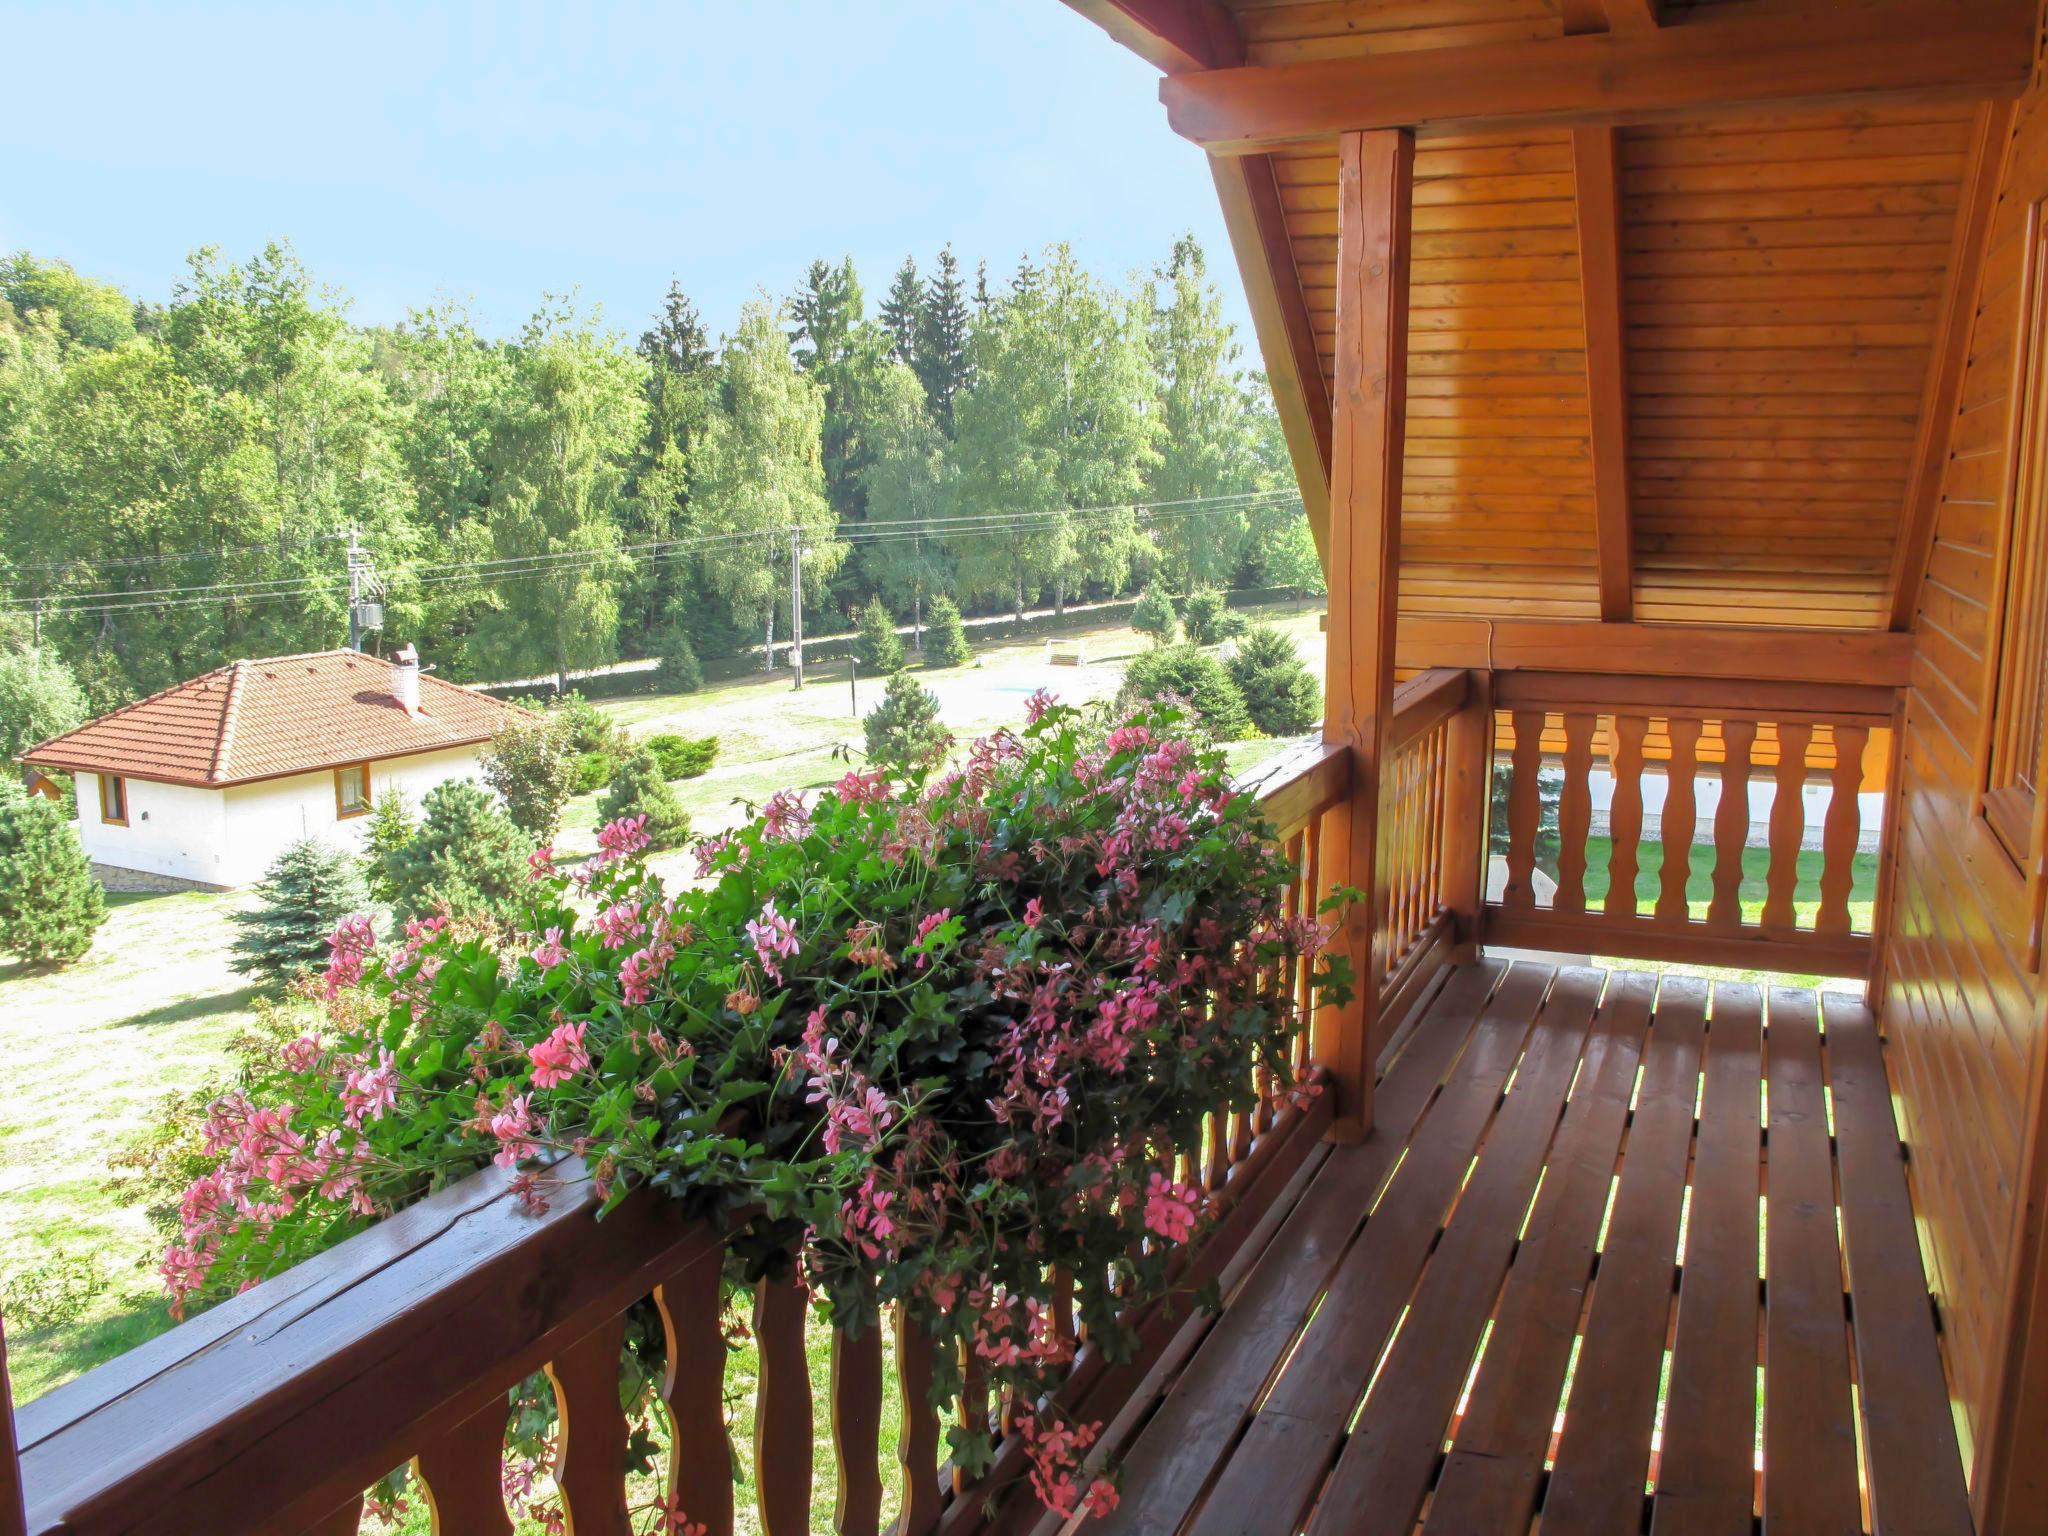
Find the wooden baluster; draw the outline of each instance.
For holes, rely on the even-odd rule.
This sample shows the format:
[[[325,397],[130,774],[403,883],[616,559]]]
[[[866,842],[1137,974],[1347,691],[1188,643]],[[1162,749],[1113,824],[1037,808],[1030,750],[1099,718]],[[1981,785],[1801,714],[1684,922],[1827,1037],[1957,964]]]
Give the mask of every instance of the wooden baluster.
[[[331,1514],[305,1527],[302,1536],[357,1536],[363,1516],[363,1496],[359,1494],[347,1501]]]
[[[958,1420],[961,1427],[969,1433],[989,1434],[990,1417],[986,1363],[963,1343],[960,1353],[962,1377],[962,1390],[957,1403]],[[952,1473],[952,1486],[957,1497],[970,1486],[969,1474],[956,1458]]]
[[[1421,796],[1424,745],[1420,741],[1404,753],[1397,781],[1399,798],[1389,819],[1399,847],[1395,859],[1395,883],[1391,888],[1399,892],[1400,918],[1390,933],[1385,960],[1385,971],[1390,973],[1407,948],[1417,927],[1421,856],[1418,809]]]
[[[1492,707],[1492,674],[1476,671],[1468,674],[1470,696],[1465,706],[1446,724],[1446,756],[1444,834],[1440,891],[1442,902],[1457,918],[1458,960],[1468,959],[1482,936],[1488,875],[1491,801],[1496,715]]]
[[[1535,865],[1535,846],[1540,824],[1539,776],[1541,761],[1541,735],[1545,719],[1542,711],[1516,710],[1511,717],[1515,740],[1511,757],[1512,776],[1508,804],[1509,844],[1502,906],[1509,910],[1531,910],[1535,906],[1531,878]]]
[[[1248,1110],[1234,1112],[1231,1116],[1231,1132],[1228,1155],[1228,1163],[1233,1169],[1249,1155],[1254,1140],[1257,1112],[1255,1107]],[[1253,1087],[1256,1093],[1257,1083],[1255,1074]]]
[[[1306,830],[1305,850],[1304,905],[1306,915],[1321,921],[1321,847],[1325,818],[1320,812]],[[1310,1062],[1314,1031],[1306,1025],[1313,1021],[1313,990],[1309,983],[1311,961],[1303,956],[1297,963],[1297,998],[1303,1014],[1305,1026],[1296,1042],[1296,1066],[1305,1068]]]
[[[653,1292],[666,1335],[666,1368],[661,1392],[673,1432],[667,1479],[668,1496],[690,1521],[705,1526],[709,1536],[731,1536],[734,1526],[733,1460],[725,1417],[724,1379],[729,1355],[722,1330],[723,1252],[715,1242],[694,1245],[685,1260]]]
[[[1848,903],[1854,881],[1854,863],[1861,832],[1861,811],[1857,796],[1861,787],[1863,761],[1870,734],[1865,726],[1838,724],[1832,727],[1835,761],[1831,779],[1831,797],[1823,828],[1823,863],[1820,904],[1816,925],[1817,934],[1833,937],[1846,936],[1852,930]]]
[[[480,1411],[427,1439],[412,1464],[426,1495],[434,1536],[512,1536],[513,1526],[504,1502],[502,1477],[509,1407],[502,1395]]]
[[[1207,1160],[1204,1186],[1211,1191],[1220,1190],[1226,1180],[1230,1164],[1229,1152],[1231,1135],[1228,1112],[1221,1107],[1211,1111],[1207,1117]]]
[[[1425,910],[1427,919],[1432,921],[1445,906],[1445,878],[1446,816],[1449,803],[1451,734],[1449,722],[1445,722],[1431,735],[1433,764],[1429,781],[1430,795],[1426,824],[1428,839],[1428,855],[1426,863]]]
[[[901,1395],[902,1416],[898,1444],[898,1460],[903,1472],[902,1509],[895,1527],[895,1536],[928,1536],[938,1525],[943,1506],[938,1470],[940,1435],[939,1417],[930,1400],[936,1357],[936,1343],[910,1318],[907,1307],[899,1305],[896,1311],[897,1362]]]
[[[1070,1345],[1077,1345],[1079,1341],[1074,1319],[1074,1288],[1072,1274],[1057,1268],[1052,1271],[1050,1303],[1056,1335]]]
[[[1662,820],[1663,863],[1659,898],[1654,911],[1659,922],[1681,925],[1689,921],[1686,887],[1690,872],[1690,854],[1696,831],[1696,796],[1697,748],[1702,726],[1700,720],[1674,717],[1667,721],[1671,747]]]
[[[1565,748],[1564,772],[1559,819],[1560,842],[1558,884],[1552,910],[1559,913],[1582,914],[1585,910],[1585,879],[1591,810],[1590,783],[1594,732],[1599,718],[1590,713],[1574,712],[1564,715]]]
[[[1762,926],[1767,933],[1790,934],[1795,928],[1794,892],[1797,881],[1797,864],[1805,827],[1803,792],[1806,756],[1813,728],[1807,723],[1780,722],[1777,727],[1779,758],[1776,774],[1776,790],[1769,822],[1770,859]]]
[[[839,1536],[878,1536],[883,1489],[879,1465],[879,1440],[883,1390],[883,1351],[879,1319],[853,1338],[841,1327],[832,1332],[830,1396],[838,1488],[834,1527]]]
[[[1744,859],[1750,824],[1749,787],[1756,730],[1754,722],[1727,719],[1720,724],[1725,749],[1714,834],[1716,858],[1708,926],[1718,932],[1738,932],[1743,923],[1739,889],[1744,876]]]
[[[1644,762],[1643,745],[1648,719],[1635,715],[1619,715],[1613,718],[1610,742],[1610,770],[1615,784],[1610,811],[1611,860],[1604,916],[1619,921],[1634,920],[1638,905],[1636,888],[1643,817],[1642,776]]]
[[[764,1536],[799,1536],[808,1531],[812,1482],[812,1403],[804,1341],[807,1299],[798,1276],[794,1272],[782,1279],[763,1278],[756,1287],[755,1326],[759,1363],[756,1415],[756,1466],[757,1500]]]
[[[626,1323],[621,1313],[565,1349],[546,1369],[555,1389],[560,1418],[556,1480],[567,1515],[570,1536],[631,1536],[624,1481],[628,1425],[620,1404],[620,1358]]]

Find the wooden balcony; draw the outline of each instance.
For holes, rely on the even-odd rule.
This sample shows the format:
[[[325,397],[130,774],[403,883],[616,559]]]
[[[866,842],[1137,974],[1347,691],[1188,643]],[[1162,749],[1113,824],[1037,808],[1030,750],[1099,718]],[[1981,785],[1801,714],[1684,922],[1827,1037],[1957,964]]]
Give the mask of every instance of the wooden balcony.
[[[1305,1108],[1218,1112],[1180,1170],[1212,1191],[1216,1223],[1188,1260],[1188,1287],[1142,1315],[1139,1356],[1110,1362],[1084,1338],[1060,1397],[1124,1467],[1113,1532],[1562,1531],[1968,1531],[1971,1516],[1878,1027],[1854,993],[1489,956],[1487,943],[1830,974],[1872,958],[1848,901],[1860,786],[1887,781],[1889,721],[1877,696],[1735,697],[1702,686],[1655,697],[1589,681],[1439,670],[1402,686],[1386,727],[1376,830],[1377,901],[1343,940],[1363,960],[1358,1001],[1318,1015],[1300,1053],[1331,1088]],[[599,1224],[582,1170],[570,1163],[546,1216],[521,1215],[498,1172],[471,1179],[27,1406],[18,1426],[28,1532],[350,1533],[367,1484],[411,1460],[441,1533],[510,1532],[497,1480],[508,1392],[545,1367],[564,1413],[559,1483],[577,1536],[630,1530],[617,1370],[626,1310],[651,1297],[667,1330],[668,1493],[714,1534],[736,1527],[716,1234],[639,1195]],[[891,1382],[882,1338],[834,1336],[830,1381],[809,1379],[800,1293],[765,1283],[756,1297],[755,1529],[777,1536],[811,1530],[815,1464],[829,1444],[838,1532],[1033,1531],[1049,1524],[1023,1484],[1021,1444],[1001,1437],[1018,1407],[968,1391],[956,1410],[1000,1432],[993,1469],[972,1481],[942,1462],[942,1423],[925,1405],[932,1346],[899,1328]],[[1277,759],[1253,783],[1297,865],[1296,911],[1340,879],[1341,849],[1356,845],[1349,751],[1315,742]],[[1777,787],[1762,871],[1745,871],[1750,816],[1725,792],[1705,865],[1694,854],[1695,790],[1759,774]],[[1489,785],[1506,775],[1505,891],[1486,902]],[[1611,769],[1610,854],[1590,861],[1594,764]],[[1834,789],[1819,841],[1801,866],[1806,786]],[[886,1494],[880,1428],[899,1412],[900,1494]],[[1556,836],[1556,894],[1543,903],[1531,877],[1542,836]],[[1645,764],[1665,782],[1660,833],[1643,837]],[[1544,833],[1539,777],[1561,773],[1555,834]],[[1226,1305],[1197,1312],[1188,1293],[1214,1279]]]

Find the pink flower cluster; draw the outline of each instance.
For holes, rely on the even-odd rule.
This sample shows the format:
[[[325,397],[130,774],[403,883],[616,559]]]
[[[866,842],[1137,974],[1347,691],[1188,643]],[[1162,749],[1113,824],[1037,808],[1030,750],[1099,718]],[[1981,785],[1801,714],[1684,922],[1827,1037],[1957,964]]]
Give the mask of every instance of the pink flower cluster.
[[[374,924],[367,914],[356,914],[342,920],[328,942],[331,954],[325,977],[325,995],[331,1001],[345,988],[355,985],[361,980],[367,958],[377,944]]]
[[[584,1045],[587,1022],[561,1023],[543,1040],[529,1047],[527,1053],[531,1066],[531,1082],[535,1088],[553,1089],[589,1069],[591,1062]]]
[[[1105,1516],[1118,1506],[1118,1494],[1114,1485],[1104,1478],[1094,1477],[1084,1488],[1079,1479],[1086,1476],[1085,1459],[1101,1428],[1097,1423],[1070,1425],[1041,1421],[1035,1414],[1021,1417],[1017,1424],[1030,1466],[1032,1487],[1046,1508],[1062,1519],[1070,1519],[1084,1507],[1089,1515]]]
[[[773,981],[779,983],[784,979],[777,960],[795,956],[801,946],[794,924],[778,911],[772,898],[762,906],[757,918],[747,921],[745,930],[765,973]]]

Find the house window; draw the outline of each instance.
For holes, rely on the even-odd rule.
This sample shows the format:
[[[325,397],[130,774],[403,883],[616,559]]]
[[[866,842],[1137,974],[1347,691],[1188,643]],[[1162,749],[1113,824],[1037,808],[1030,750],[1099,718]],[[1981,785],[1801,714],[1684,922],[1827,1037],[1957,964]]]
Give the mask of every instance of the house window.
[[[98,776],[100,812],[102,824],[124,826],[128,824],[128,815],[125,780],[118,775],[102,774]]]
[[[2041,858],[2039,821],[2044,725],[2048,725],[2048,247],[2041,204],[2030,210],[2021,314],[2021,391],[2014,416],[2013,465],[1997,586],[1998,603],[1984,760],[1983,815],[2007,853],[2031,876]]]
[[[335,791],[338,818],[348,818],[364,814],[372,810],[370,772],[369,763],[360,763],[335,769]]]

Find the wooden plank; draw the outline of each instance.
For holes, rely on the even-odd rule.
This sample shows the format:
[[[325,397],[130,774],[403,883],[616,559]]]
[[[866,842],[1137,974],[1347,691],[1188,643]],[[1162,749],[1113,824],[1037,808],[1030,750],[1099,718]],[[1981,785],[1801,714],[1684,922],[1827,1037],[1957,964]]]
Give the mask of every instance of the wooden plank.
[[[1578,1536],[1639,1536],[1644,1497],[1690,1148],[1704,1029],[1706,987],[1699,980],[1664,976],[1643,1059],[1643,1072],[1583,1338],[1543,1509],[1546,1526]]]
[[[1372,1510],[1374,1522],[1394,1532],[1412,1528],[1436,1468],[1445,1433],[1515,1248],[1519,1227],[1533,1197],[1599,1002],[1604,972],[1569,968],[1561,971],[1537,1018],[1512,1084],[1456,1205],[1404,1324],[1354,1425],[1308,1529],[1312,1536],[1352,1529],[1359,1510]]]
[[[1096,1525],[1102,1536],[1167,1536],[1181,1527],[1321,1293],[1407,1143],[1407,1136],[1456,1062],[1489,997],[1507,970],[1506,962],[1489,960],[1459,969],[1450,979],[1379,1086],[1379,1125],[1365,1143],[1335,1150],[1242,1288],[1167,1393],[1159,1409],[1123,1459],[1120,1506]]]
[[[1414,142],[1405,132],[1346,135],[1340,142],[1339,326],[1332,470],[1326,740],[1346,744],[1352,757],[1351,794],[1332,817],[1329,878],[1374,895],[1348,912],[1336,941],[1360,978],[1374,977],[1372,935],[1384,884],[1377,870],[1383,741],[1391,719],[1404,425],[1410,211]],[[1372,1125],[1371,1042],[1378,1001],[1378,987],[1364,984],[1336,1021],[1335,1054],[1326,1059],[1336,1099],[1335,1136],[1360,1139]]]
[[[2015,107],[2010,101],[1992,101],[1979,106],[1972,130],[1962,196],[1946,270],[1939,328],[1930,350],[1905,504],[1894,547],[1888,585],[1888,627],[1897,632],[1911,629],[1927,564],[1966,371],[1990,230],[2012,135]]]
[[[1860,1524],[1856,1447],[1830,1141],[1818,1025],[1818,998],[1809,990],[1774,986],[1769,993],[1768,1048],[1770,1147],[1766,1259],[1765,1381],[1763,1519],[1766,1534],[1856,1530]]]
[[[1703,1097],[1651,1530],[1653,1536],[1748,1529],[1754,1501],[1753,1451],[1757,1385],[1759,1168],[1760,997],[1753,984],[1718,983],[1703,1061]]]
[[[1510,1268],[1481,1367],[1429,1506],[1426,1536],[1526,1529],[1535,1509],[1560,1392],[1596,1259],[1596,1249],[1656,988],[1654,976],[1618,973],[1610,980],[1562,1126],[1543,1172],[1541,1189]]]
[[[0,1536],[26,1536],[26,1516],[14,1412],[14,1400],[7,1364],[4,1318],[0,1318]]]
[[[1626,623],[1634,617],[1628,465],[1629,419],[1622,212],[1618,169],[1619,129],[1607,127],[1575,129],[1572,134],[1576,212],[1583,286],[1583,307],[1601,620]]]
[[[1173,130],[1217,153],[1246,153],[1360,130],[1426,126],[1436,133],[1473,133],[1525,125],[1594,125],[1701,119],[1771,106],[1784,111],[1886,101],[2011,99],[2025,87],[2032,64],[2034,8],[2017,0],[1987,0],[1962,12],[1931,0],[1878,0],[1873,5],[1758,14],[1695,11],[1687,26],[1489,44],[1458,49],[1366,55],[1205,71],[1165,78],[1159,90]]]
[[[1190,1536],[1293,1529],[1334,1459],[1339,1442],[1418,1274],[1517,1059],[1554,974],[1549,966],[1517,963],[1495,994],[1455,1072],[1408,1145],[1407,1154],[1372,1212],[1365,1237],[1347,1252],[1292,1358],[1301,1368],[1282,1371],[1189,1527]]]
[[[1692,677],[1900,687],[1911,681],[1912,637],[1876,631],[1837,631],[1752,625],[1638,623],[1619,625],[1573,620],[1432,618],[1407,613],[1399,624],[1396,663],[1404,672],[1445,665],[1497,670],[1599,672],[1646,677]]]
[[[1547,671],[1513,673],[1497,681],[1497,700],[1505,707],[1536,707],[1557,711],[1576,707],[1631,708],[1656,716],[1686,714],[1715,719],[1733,718],[1766,721],[1885,723],[1894,702],[1891,690],[1849,685],[1796,684],[1756,680],[1741,684],[1706,678],[1651,678],[1608,674]]]
[[[1726,966],[1832,977],[1858,977],[1867,973],[1873,950],[1868,935],[1828,938],[1796,930],[1791,937],[1777,938],[1750,927],[1735,935],[1717,934],[1698,921],[1679,926],[1648,917],[1617,921],[1558,918],[1545,911],[1520,912],[1492,904],[1487,908],[1486,929],[1489,944],[1568,955],[1595,950],[1603,954],[1680,964]]]
[[[1471,948],[1479,942],[1484,903],[1495,728],[1491,674],[1475,673],[1471,675],[1471,696],[1448,725],[1443,848],[1443,903],[1455,922],[1460,959],[1470,959]]]
[[[1842,1227],[1854,1308],[1857,1372],[1867,1449],[1870,1507],[1875,1536],[1901,1536],[1905,1533],[1964,1536],[1973,1529],[1947,1384],[1934,1328],[1903,1159],[1875,1020],[1860,998],[1828,992],[1822,1002],[1838,1150]]]
[[[1233,66],[1245,62],[1245,48],[1233,15],[1215,0],[1066,0],[1070,7],[1103,28],[1111,37],[1168,74]]]

